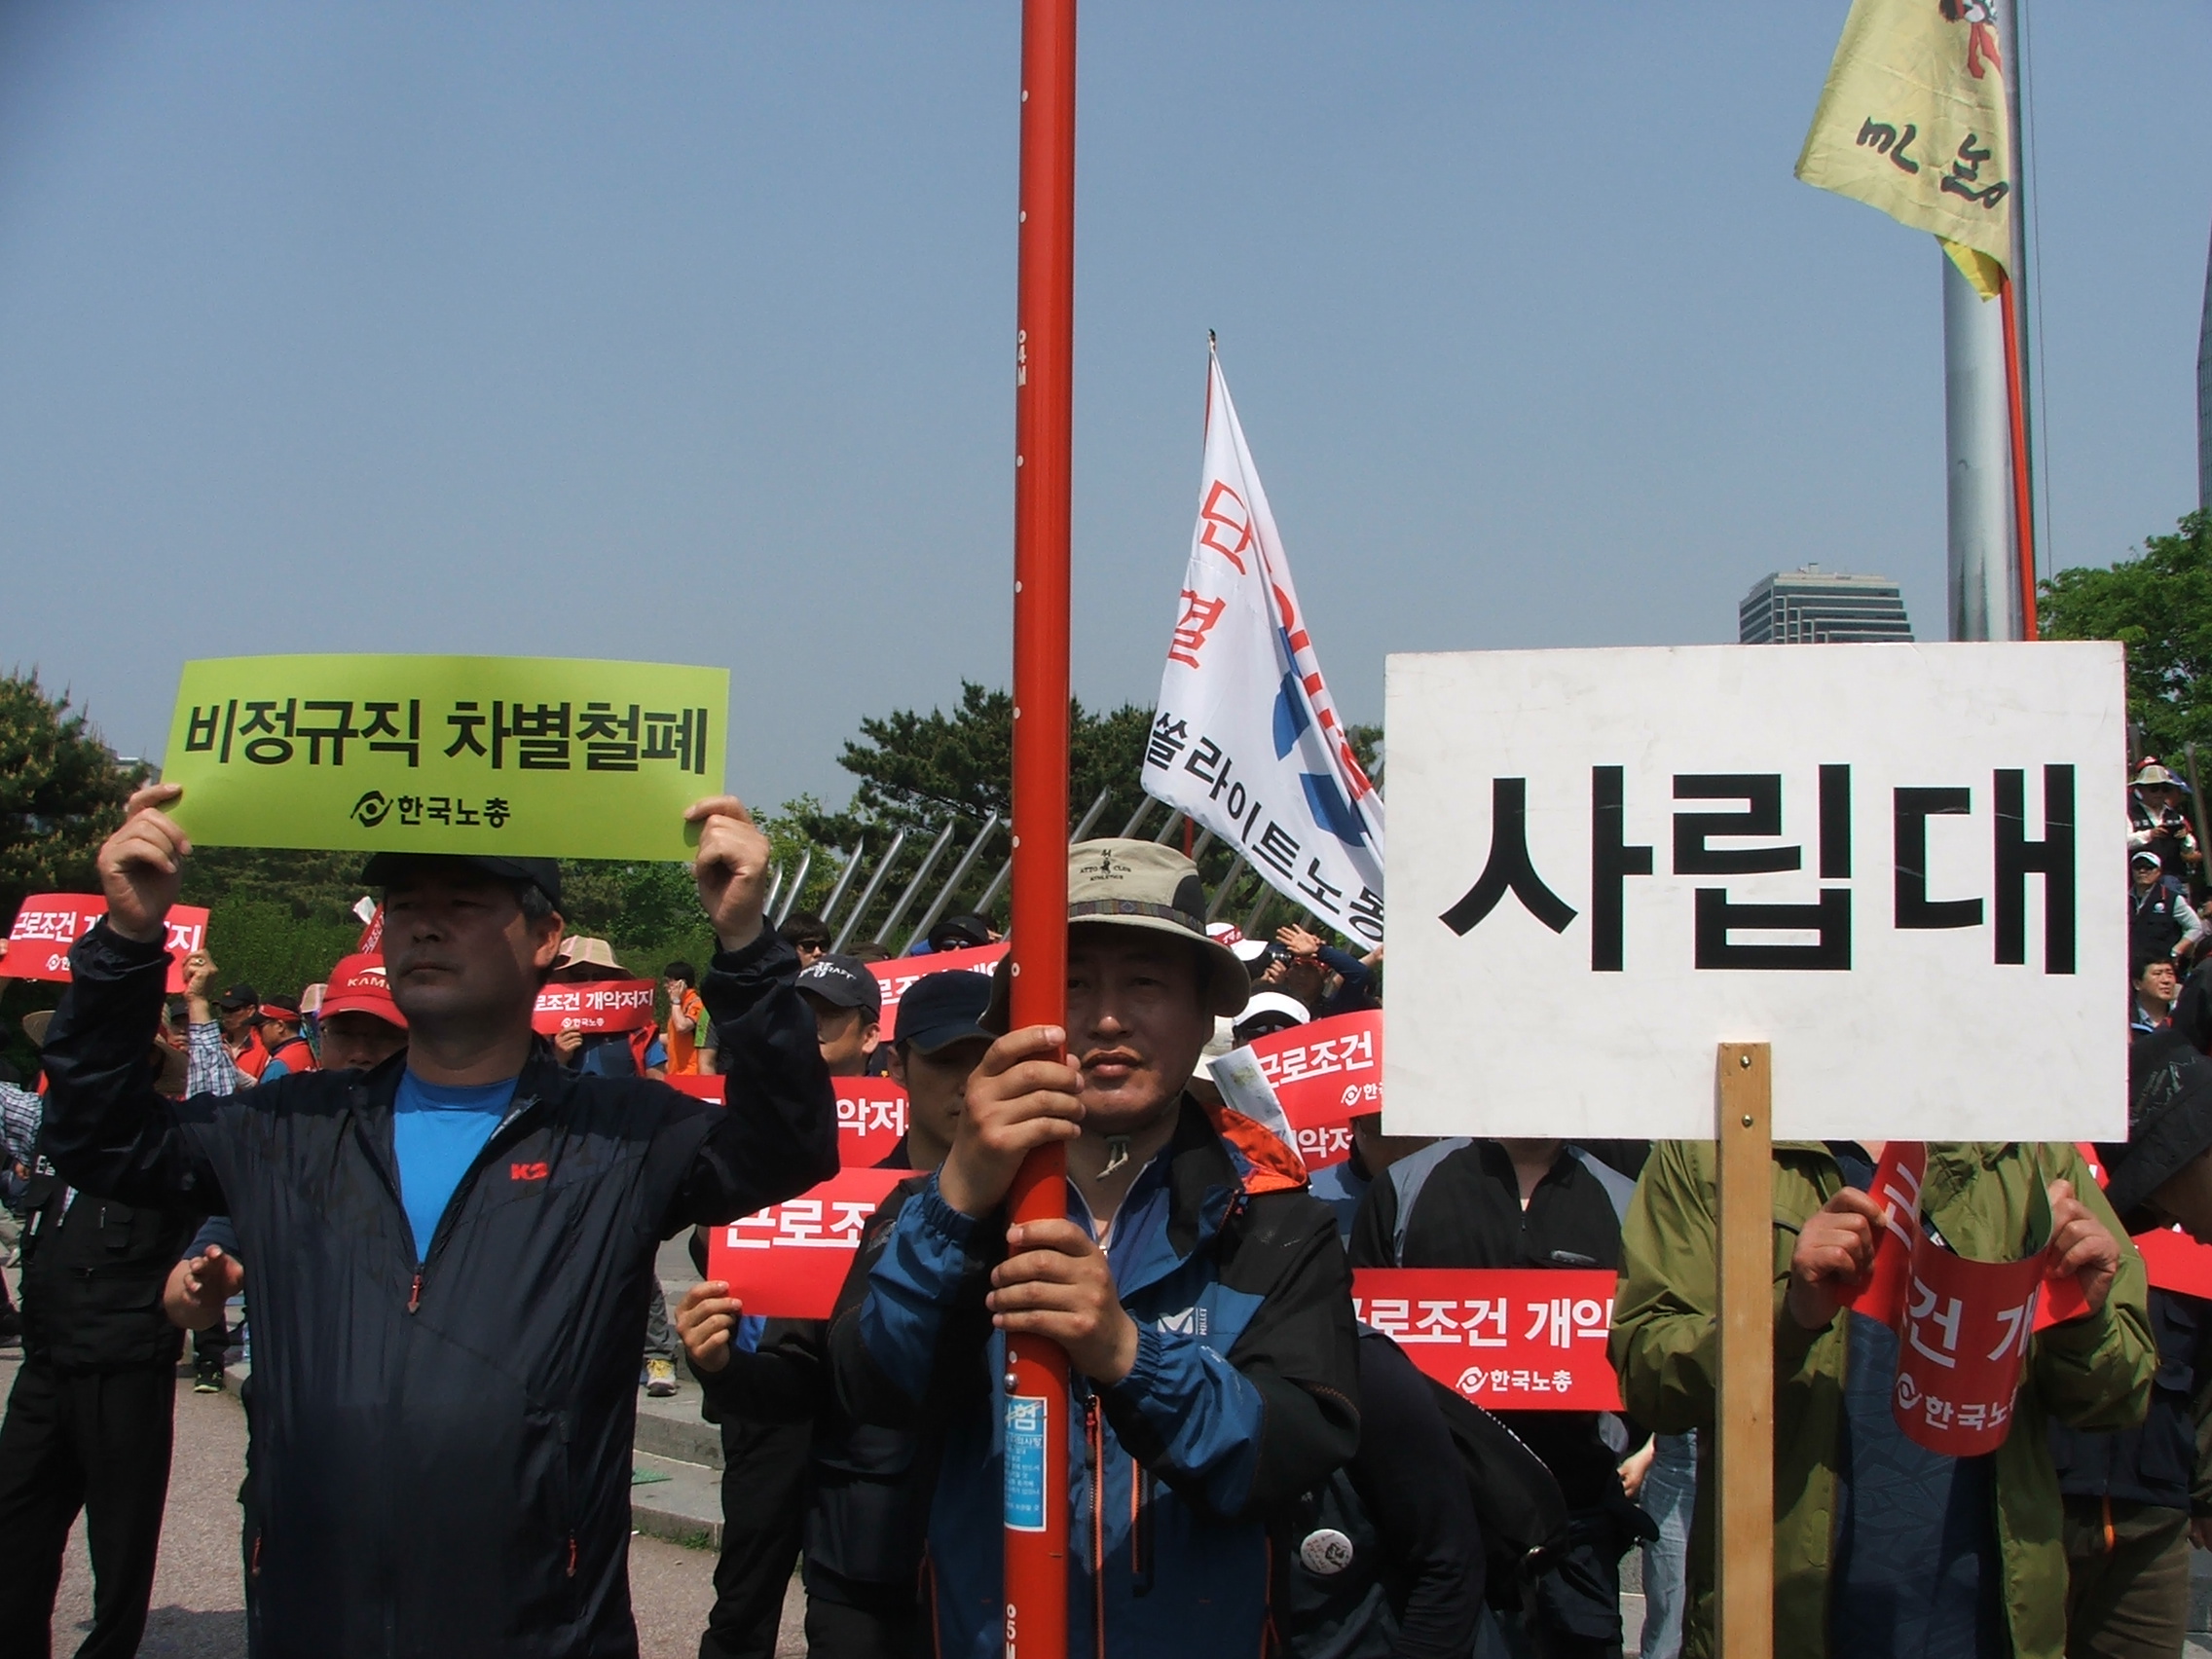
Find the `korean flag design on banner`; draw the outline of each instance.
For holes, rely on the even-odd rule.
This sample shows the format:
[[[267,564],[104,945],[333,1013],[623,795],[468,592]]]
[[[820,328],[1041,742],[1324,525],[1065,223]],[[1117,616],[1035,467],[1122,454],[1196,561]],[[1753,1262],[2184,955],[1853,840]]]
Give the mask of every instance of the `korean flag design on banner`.
[[[1327,688],[1269,505],[1218,361],[1211,354],[1201,499],[1142,777],[1147,793],[1189,815],[1236,848],[1273,888],[1339,930],[1378,943],[1382,938],[1383,816],[1381,798],[1359,766]]]

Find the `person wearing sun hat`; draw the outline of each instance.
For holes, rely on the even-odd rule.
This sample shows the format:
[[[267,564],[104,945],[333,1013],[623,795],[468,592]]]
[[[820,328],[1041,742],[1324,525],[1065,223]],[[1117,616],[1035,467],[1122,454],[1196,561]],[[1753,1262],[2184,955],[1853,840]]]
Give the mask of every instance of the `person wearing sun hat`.
[[[1262,1123],[1187,1089],[1216,1021],[1243,1009],[1251,987],[1243,963],[1206,933],[1203,884],[1189,858],[1150,841],[1083,842],[1069,850],[1067,1028],[1006,1029],[1005,976],[984,1025],[1000,1032],[971,1078],[951,1149],[936,1176],[894,1194],[887,1222],[847,1286],[830,1339],[839,1394],[864,1419],[915,1430],[943,1449],[930,1533],[939,1653],[984,1659],[1004,1645],[1000,1527],[1008,1477],[1001,1378],[1009,1331],[1047,1337],[1069,1355],[1069,1414],[1088,1437],[1085,1455],[1071,1457],[1070,1604],[1101,1652],[1209,1655],[1259,1649],[1269,1620],[1267,1512],[1321,1482],[1358,1447],[1357,1344],[1346,1266],[1331,1210],[1311,1197],[1284,1122]],[[1026,1154],[1054,1143],[1067,1149],[1067,1217],[1009,1229],[1005,1198]]]

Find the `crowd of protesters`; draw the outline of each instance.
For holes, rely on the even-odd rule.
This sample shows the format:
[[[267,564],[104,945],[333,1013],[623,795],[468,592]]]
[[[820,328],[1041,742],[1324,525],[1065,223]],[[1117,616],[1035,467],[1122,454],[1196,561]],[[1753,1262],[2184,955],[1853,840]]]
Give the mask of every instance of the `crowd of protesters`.
[[[807,1651],[831,1659],[984,1658],[1005,1646],[999,1526],[1007,1484],[1006,1338],[1041,1335],[1069,1355],[1071,1653],[1604,1659],[1623,1654],[1622,1563],[1641,1550],[1642,1659],[1712,1654],[1715,1235],[1709,1145],[1385,1136],[1379,1113],[1352,1121],[1348,1159],[1309,1171],[1287,1128],[1226,1106],[1208,1061],[1286,1028],[1382,1007],[1383,961],[1291,925],[1265,941],[1212,927],[1198,867],[1165,845],[1116,838],[1070,849],[1067,1025],[1010,1030],[1002,981],[955,967],[915,979],[887,1020],[874,947],[839,955],[820,916],[764,917],[766,844],[734,799],[700,802],[699,896],[718,947],[705,968],[666,963],[651,1029],[537,1037],[531,1014],[544,984],[635,977],[605,940],[567,934],[552,861],[378,856],[363,872],[385,905],[381,954],[348,957],[300,998],[261,994],[196,953],[166,1000],[162,923],[190,849],[153,786],[99,858],[108,917],[76,945],[61,1008],[24,1022],[45,1066],[38,1088],[0,1085],[0,1123],[23,1241],[21,1362],[0,1432],[0,1650],[45,1651],[66,1533],[83,1513],[94,1570],[92,1659],[137,1650],[160,1537],[183,1331],[196,1333],[195,1386],[221,1389],[242,1295],[251,1347],[240,1548],[255,1653],[634,1653],[625,1550],[636,1394],[676,1394],[680,1355],[722,1437],[724,1527],[702,1659],[770,1659],[794,1565],[804,1587]],[[2046,1252],[2082,1310],[2035,1335],[2009,1436],[1994,1454],[1951,1459],[1906,1441],[1888,1411],[1898,1337],[1848,1304],[1882,1236],[1877,1143],[1789,1143],[1776,1147],[1776,1648],[1846,1659],[2179,1655],[2189,1620],[2191,1547],[2212,1547],[2212,1320],[2197,1298],[2150,1286],[2129,1234],[2173,1224],[2212,1240],[2212,1036],[2200,855],[2180,780],[2147,760],[2130,786],[2131,1139],[2115,1147],[1931,1145],[1922,1220],[1951,1247],[1984,1261]],[[1623,1410],[1484,1413],[1353,1317],[1352,1271],[1390,1268],[1600,1270],[1619,1274],[1609,1341]],[[707,1230],[800,1193],[836,1169],[834,1079],[870,1076],[905,1090],[905,1131],[881,1166],[908,1173],[872,1216],[830,1317],[761,1320],[712,1277],[665,1306],[654,1251],[686,1232],[703,1274]],[[1065,1217],[1010,1228],[1004,1203],[1023,1158],[1052,1144],[1068,1155]],[[931,930],[937,952],[997,941],[993,918],[956,915]],[[719,1105],[660,1083],[721,1076]]]

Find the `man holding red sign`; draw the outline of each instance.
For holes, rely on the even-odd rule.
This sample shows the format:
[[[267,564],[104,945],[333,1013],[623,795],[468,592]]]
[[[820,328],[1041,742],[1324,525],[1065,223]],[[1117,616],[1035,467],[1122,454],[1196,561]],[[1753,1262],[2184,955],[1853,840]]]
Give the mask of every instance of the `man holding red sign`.
[[[242,1246],[257,1341],[252,1466],[256,1631],[264,1652],[589,1655],[635,1652],[626,1564],[637,1359],[661,1237],[760,1209],[835,1172],[835,1106],[789,949],[762,926],[769,846],[737,799],[695,802],[698,892],[719,945],[702,990],[731,1061],[724,1107],[694,1100],[650,1079],[577,1076],[543,1056],[532,1028],[534,1003],[561,946],[560,869],[554,860],[380,854],[363,876],[384,888],[387,980],[408,1025],[409,1049],[371,1071],[295,1074],[240,1096],[161,1100],[135,1075],[162,1005],[163,926],[191,845],[164,809],[182,793],[167,784],[140,790],[98,860],[109,916],[72,950],[73,981],[49,1031],[47,1153],[67,1180],[129,1204],[191,1204],[231,1215]]]
[[[1520,1335],[1528,1290],[1534,1285],[1538,1330],[1551,1336],[1553,1367],[1513,1365],[1485,1371],[1470,1366],[1459,1390],[1495,1413],[1533,1450],[1558,1480],[1572,1516],[1573,1538],[1553,1568],[1531,1583],[1497,1586],[1493,1603],[1510,1612],[1517,1599],[1520,1624],[1539,1659],[1602,1659],[1621,1646],[1619,1561],[1648,1531],[1623,1482],[1622,1459],[1642,1451],[1648,1436],[1608,1412],[1562,1409],[1556,1391],[1574,1369],[1571,1356],[1602,1352],[1605,1323],[1603,1304],[1577,1284],[1544,1294],[1542,1275],[1565,1270],[1610,1270],[1618,1265],[1621,1224],[1633,1184],[1580,1149],[1556,1140],[1470,1140],[1455,1137],[1393,1161],[1362,1198],[1348,1251],[1355,1269],[1535,1270],[1491,1285],[1488,1303],[1423,1303],[1443,1329],[1410,1336],[1452,1335],[1469,1346],[1447,1350],[1484,1365]]]
[[[916,1591],[935,1468],[930,1451],[905,1432],[855,1422],[838,1405],[828,1368],[826,1303],[813,1317],[769,1318],[751,1343],[741,1325],[745,1307],[726,1276],[741,1253],[719,1248],[702,1265],[712,1276],[683,1296],[677,1324],[710,1405],[730,1424],[793,1426],[809,1449],[807,1477],[779,1495],[747,1488],[734,1456],[724,1465],[725,1539],[717,1573],[718,1601],[701,1644],[702,1659],[763,1659],[775,1642],[791,1555],[802,1539],[808,1652],[816,1659],[919,1659],[928,1650]],[[987,976],[954,971],[927,976],[900,1001],[892,1050],[892,1073],[910,1090],[906,1130],[874,1170],[929,1172],[939,1167],[953,1142],[970,1075],[992,1040],[979,1025],[992,994]],[[732,1554],[741,1519],[784,1547]],[[761,1526],[775,1500],[789,1505],[789,1533]],[[793,1252],[768,1249],[758,1259],[763,1277]]]
[[[2066,1563],[2048,1424],[2090,1430],[2121,1429],[2141,1420],[2156,1356],[2145,1308],[2145,1271],[2074,1146],[2031,1143],[1939,1144],[1915,1147],[1784,1141],[1774,1146],[1775,1306],[1775,1651],[1850,1659],[1907,1652],[1946,1659],[2058,1659],[2066,1650]],[[1663,1433],[1714,1428],[1716,1371],[1714,1151],[1711,1142],[1664,1142],[1653,1152],[1629,1211],[1610,1349],[1629,1410]],[[1691,1540],[1684,1659],[1714,1653],[1713,1434],[1701,1431],[1698,1500]],[[2025,1301],[1978,1297],[1976,1276],[2005,1278],[2033,1257]],[[2004,1433],[1994,1452],[1956,1457],[1931,1448],[1952,1435],[1978,1449],[1993,1428]],[[2066,1303],[2076,1316],[2037,1328],[2038,1277],[2044,1301]],[[1894,1281],[1896,1326],[1865,1309]]]

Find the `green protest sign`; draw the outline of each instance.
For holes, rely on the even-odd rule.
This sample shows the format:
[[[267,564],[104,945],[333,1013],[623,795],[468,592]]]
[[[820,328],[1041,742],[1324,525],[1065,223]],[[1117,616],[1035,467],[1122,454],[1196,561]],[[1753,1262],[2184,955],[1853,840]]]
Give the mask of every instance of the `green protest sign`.
[[[172,815],[194,839],[213,845],[506,854],[510,856],[681,860],[697,839],[681,815],[692,800],[721,793],[729,675],[722,669],[589,660],[416,655],[291,655],[193,661],[184,667],[162,777],[186,789]]]

